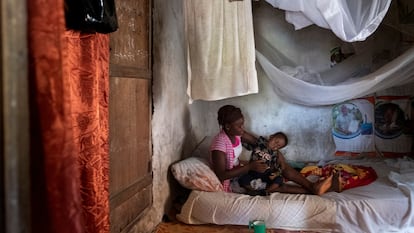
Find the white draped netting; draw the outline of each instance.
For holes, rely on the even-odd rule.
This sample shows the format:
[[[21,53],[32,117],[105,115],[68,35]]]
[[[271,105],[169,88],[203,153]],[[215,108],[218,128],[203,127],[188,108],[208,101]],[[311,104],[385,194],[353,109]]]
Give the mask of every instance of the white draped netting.
[[[394,23],[396,18],[389,12],[388,18],[383,18],[390,5],[390,1],[363,1],[270,1],[273,6],[284,7],[287,11],[274,8],[268,4],[262,4],[254,10],[254,19],[256,51],[257,60],[272,83],[274,91],[281,97],[290,102],[311,106],[334,104],[351,99],[364,96],[396,86],[414,83],[414,49],[410,40],[414,35],[409,32],[401,31],[399,25]],[[291,13],[300,14],[309,21],[306,25],[302,22],[301,30],[296,30],[286,19],[292,20]],[[332,48],[340,48],[349,55],[339,63],[333,64],[330,58]],[[328,7],[339,8],[331,2],[346,4],[334,15],[328,16],[336,11]],[[320,19],[316,24],[325,28],[310,25],[311,19]],[[347,2],[358,3],[359,7],[351,4],[347,5]],[[343,41],[350,37],[352,42]],[[309,16],[315,10],[316,16]],[[342,27],[332,27],[342,23]],[[344,24],[351,21],[353,25]],[[342,34],[345,38],[337,38]],[[347,12],[354,14],[346,16]],[[316,4],[311,8],[310,3]],[[355,13],[354,9],[361,9]],[[322,12],[325,8],[329,12]],[[363,41],[353,42],[357,39]]]
[[[188,84],[187,90],[190,100],[216,100],[255,93],[259,92],[255,65],[256,59],[273,84],[275,92],[287,101],[308,106],[329,105],[375,93],[393,87],[414,83],[414,19],[410,22],[401,22],[401,8],[396,2],[411,2],[407,0],[392,1],[388,0],[369,1],[343,0],[270,0],[255,2],[251,9],[251,1],[246,0],[242,1],[214,0],[207,1],[185,0],[184,5],[186,46],[187,58]],[[340,59],[332,59],[332,54],[340,54]]]
[[[315,24],[320,27],[329,29],[340,39],[348,42],[363,41],[375,31],[382,21],[386,14],[392,1],[390,0],[362,1],[350,0],[297,0],[293,1],[289,0],[265,0],[276,8],[285,10],[286,14],[286,20],[294,25],[296,30]]]

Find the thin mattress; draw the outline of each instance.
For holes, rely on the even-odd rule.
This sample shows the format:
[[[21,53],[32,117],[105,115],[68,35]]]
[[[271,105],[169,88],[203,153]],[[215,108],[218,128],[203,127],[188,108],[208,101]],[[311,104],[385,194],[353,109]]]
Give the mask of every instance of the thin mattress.
[[[378,174],[378,179],[371,184],[346,190],[340,193],[330,192],[321,196],[298,194],[288,194],[274,193],[269,196],[250,196],[242,194],[219,192],[209,192],[193,190],[177,217],[179,221],[189,224],[247,225],[252,220],[264,220],[268,228],[292,230],[299,230],[323,232],[370,232],[374,233],[385,232],[393,232],[410,233],[414,232],[413,196],[414,192],[414,161],[408,158],[388,159],[380,159],[339,160],[342,163],[372,166]],[[334,163],[339,161],[330,161]]]

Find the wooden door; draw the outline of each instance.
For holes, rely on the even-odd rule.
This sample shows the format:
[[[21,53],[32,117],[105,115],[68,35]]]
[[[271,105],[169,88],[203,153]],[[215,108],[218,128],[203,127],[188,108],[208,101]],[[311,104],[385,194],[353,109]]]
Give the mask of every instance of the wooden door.
[[[111,34],[110,81],[109,111],[110,147],[110,210],[111,232],[128,232],[132,227],[152,205],[152,178],[150,125],[151,121],[151,58],[151,0],[118,0],[116,3],[119,28],[116,32]]]

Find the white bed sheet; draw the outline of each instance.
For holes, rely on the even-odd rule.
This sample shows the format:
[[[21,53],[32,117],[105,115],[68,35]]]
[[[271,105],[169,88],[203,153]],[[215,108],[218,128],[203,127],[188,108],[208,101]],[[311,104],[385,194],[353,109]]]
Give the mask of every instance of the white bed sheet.
[[[250,220],[260,219],[265,221],[268,228],[273,228],[291,230],[302,230],[322,232],[333,232],[372,233],[389,232],[414,233],[413,199],[414,189],[414,161],[410,159],[363,159],[361,160],[341,160],[342,163],[359,164],[373,167],[379,176],[377,180],[368,185],[346,190],[341,193],[330,192],[321,196],[307,195],[274,193],[267,197],[219,192],[212,192],[192,191],[181,212],[176,218],[180,221],[190,224],[247,225]]]

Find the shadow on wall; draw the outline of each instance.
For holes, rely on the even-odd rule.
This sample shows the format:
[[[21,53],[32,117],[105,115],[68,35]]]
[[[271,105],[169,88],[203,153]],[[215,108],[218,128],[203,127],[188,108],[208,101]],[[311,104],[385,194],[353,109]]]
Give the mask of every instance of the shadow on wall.
[[[167,199],[164,205],[164,209],[166,212],[164,213],[162,221],[164,222],[168,222],[175,218],[175,214],[180,212],[182,206],[187,199],[191,192],[191,190],[187,189],[180,185],[176,179],[174,177],[171,171],[171,167],[174,163],[168,167],[167,179],[167,183],[168,181],[170,191],[170,195]]]

